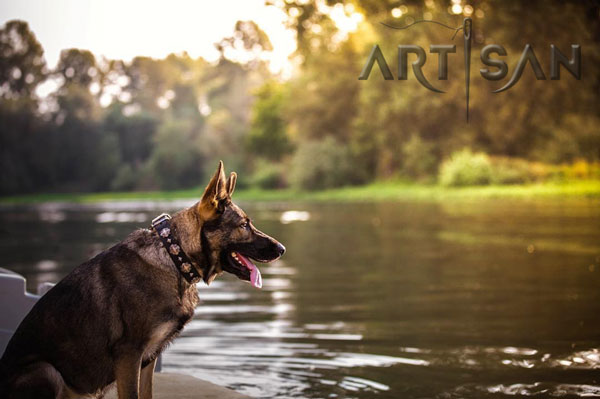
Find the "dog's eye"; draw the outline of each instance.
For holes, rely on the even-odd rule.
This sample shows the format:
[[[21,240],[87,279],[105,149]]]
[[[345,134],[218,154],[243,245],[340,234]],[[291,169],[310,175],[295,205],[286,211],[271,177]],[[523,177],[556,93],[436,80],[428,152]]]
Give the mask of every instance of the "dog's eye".
[[[246,229],[247,229],[249,225],[247,221],[243,222],[240,226],[241,228]]]

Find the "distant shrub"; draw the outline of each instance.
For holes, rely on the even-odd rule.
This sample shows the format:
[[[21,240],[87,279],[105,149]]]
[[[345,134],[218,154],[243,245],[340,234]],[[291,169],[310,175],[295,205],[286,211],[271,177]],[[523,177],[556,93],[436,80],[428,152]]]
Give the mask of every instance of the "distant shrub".
[[[540,162],[529,162],[525,161],[528,163],[528,173],[532,181],[545,181],[551,179],[553,174],[556,167],[552,165],[546,163]]]
[[[570,164],[562,164],[555,167],[553,173],[553,177],[556,179],[564,179],[568,180],[579,179],[600,179],[600,162],[590,162],[582,159],[578,159]]]
[[[250,186],[258,187],[264,189],[272,189],[285,187],[285,181],[283,177],[283,165],[271,162],[264,161],[260,160],[255,166],[255,168],[249,182]]]
[[[347,147],[339,144],[332,137],[328,137],[321,141],[308,141],[300,144],[296,152],[293,156],[290,173],[290,182],[292,186],[299,189],[314,190],[343,186],[352,182],[353,178],[351,155]]]
[[[499,184],[517,184],[540,181],[548,181],[552,180],[559,181],[581,180],[588,179],[600,179],[600,162],[592,162],[581,159],[578,159],[571,163],[553,164],[538,162],[533,162],[518,158],[500,157],[491,157],[492,167],[492,183]]]
[[[536,179],[533,172],[532,163],[522,159],[505,157],[490,157],[491,167],[491,183],[496,184],[521,184],[530,182]]]
[[[555,164],[528,161],[524,159],[498,156],[488,156],[483,153],[474,153],[466,149],[455,153],[441,165],[439,175],[439,183],[446,186],[460,186],[494,184],[521,184],[546,181],[565,181],[600,178],[600,162],[578,159],[571,163]]]
[[[416,179],[421,179],[433,176],[435,175],[438,160],[434,152],[434,145],[431,143],[422,139],[417,135],[413,135],[402,147],[402,171],[404,175]]]
[[[483,153],[474,153],[468,149],[463,149],[452,154],[450,158],[443,162],[440,168],[439,175],[439,183],[445,186],[463,186],[486,185],[492,181],[492,169],[489,157]]]

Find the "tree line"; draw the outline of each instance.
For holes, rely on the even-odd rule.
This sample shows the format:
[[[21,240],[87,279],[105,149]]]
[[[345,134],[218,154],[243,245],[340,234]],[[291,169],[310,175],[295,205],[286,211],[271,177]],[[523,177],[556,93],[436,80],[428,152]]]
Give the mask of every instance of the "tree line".
[[[128,62],[99,58],[85,49],[65,49],[54,69],[46,65],[42,47],[25,21],[9,21],[0,31],[0,194],[35,192],[176,189],[198,186],[213,169],[215,160],[222,159],[240,174],[240,184],[271,188],[290,186],[312,189],[367,182],[381,178],[397,177],[434,181],[443,162],[465,149],[484,153],[510,167],[518,160],[519,170],[532,171],[532,165],[551,165],[580,160],[597,163],[600,159],[599,99],[600,95],[600,20],[596,1],[550,3],[541,1],[509,2],[485,0],[462,3],[444,1],[340,0],[314,1],[289,1],[272,3],[286,12],[289,27],[296,32],[298,47],[293,60],[298,69],[289,80],[271,73],[261,54],[273,50],[268,37],[253,21],[238,21],[231,35],[215,44],[221,55],[214,63],[182,53],[156,59],[139,56]],[[391,61],[399,44],[421,45],[454,43],[447,30],[424,25],[400,31],[387,28],[381,22],[402,26],[419,19],[433,19],[457,27],[466,15],[474,19],[472,65],[479,66],[478,52],[485,44],[499,43],[507,49],[506,64],[514,69],[525,43],[533,44],[543,69],[549,65],[549,44],[567,50],[574,41],[582,46],[582,79],[578,82],[565,72],[559,81],[537,81],[530,69],[525,71],[517,86],[504,93],[493,94],[494,82],[471,78],[471,123],[464,122],[464,76],[460,38],[453,40],[459,51],[449,55],[449,80],[435,82],[447,92],[441,95],[424,89],[412,75],[405,81],[383,79],[376,66],[367,81],[357,79],[375,43]],[[437,58],[430,56],[422,71],[431,79],[437,78]],[[357,24],[355,30],[342,30],[336,16]],[[247,52],[243,62],[229,54]]]

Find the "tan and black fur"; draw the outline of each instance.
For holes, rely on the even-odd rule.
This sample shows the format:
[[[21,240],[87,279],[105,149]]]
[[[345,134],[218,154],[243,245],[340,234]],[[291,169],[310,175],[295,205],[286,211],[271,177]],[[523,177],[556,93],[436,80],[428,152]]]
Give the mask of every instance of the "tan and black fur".
[[[157,356],[191,319],[198,301],[197,287],[187,282],[177,270],[155,232],[140,228],[122,241],[76,268],[39,300],[17,329],[0,361],[0,399],[64,399],[82,396],[101,397],[108,386],[116,382],[119,399],[152,398],[152,376]],[[226,271],[236,274],[239,278],[248,280],[247,272],[231,261],[230,253],[234,251],[264,263],[277,259],[286,250],[280,243],[256,229],[242,210],[230,201],[237,180],[234,172],[226,179],[221,162],[198,204],[172,215],[171,226],[183,249],[196,265],[205,282],[209,283],[219,274]]]

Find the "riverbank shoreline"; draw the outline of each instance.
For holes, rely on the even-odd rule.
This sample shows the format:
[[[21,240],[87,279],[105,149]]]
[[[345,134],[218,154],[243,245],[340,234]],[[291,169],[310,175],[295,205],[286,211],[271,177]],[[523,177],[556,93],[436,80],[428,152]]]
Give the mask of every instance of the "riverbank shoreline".
[[[351,186],[320,191],[298,191],[290,189],[271,190],[253,189],[243,189],[236,191],[235,198],[239,201],[253,201],[262,202],[285,201],[335,202],[404,201],[408,200],[425,201],[486,199],[497,198],[520,199],[557,198],[600,198],[600,180],[578,180],[565,182],[549,182],[518,185],[499,185],[460,187],[445,187],[438,185],[427,185],[414,183],[378,182],[360,186]],[[31,204],[49,202],[87,203],[118,201],[161,200],[179,200],[200,198],[202,191],[199,187],[194,189],[170,191],[79,193],[58,193],[34,194],[0,197],[0,205]]]

